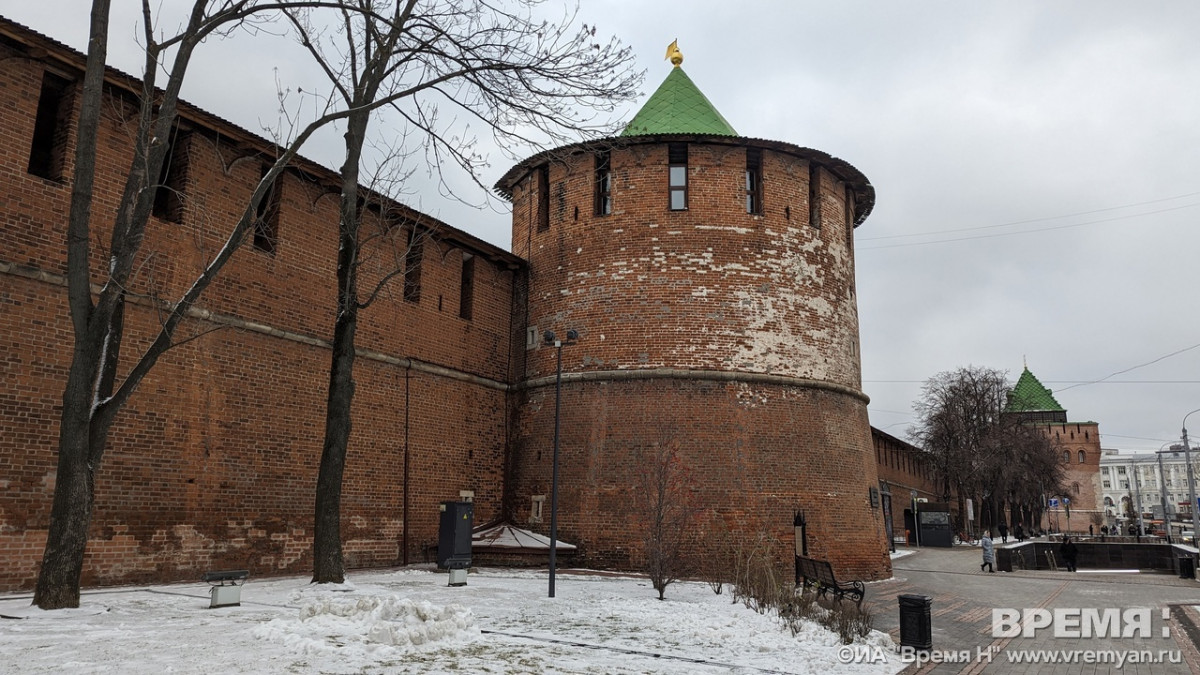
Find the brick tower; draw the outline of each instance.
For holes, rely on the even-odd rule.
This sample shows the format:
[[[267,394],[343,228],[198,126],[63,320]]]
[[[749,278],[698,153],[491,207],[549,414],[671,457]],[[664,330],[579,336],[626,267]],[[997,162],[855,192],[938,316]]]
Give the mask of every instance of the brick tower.
[[[1100,435],[1096,421],[1068,422],[1066,409],[1062,407],[1050,391],[1025,367],[1010,395],[1005,414],[1037,427],[1056,444],[1059,459],[1064,469],[1064,493],[1046,494],[1047,508],[1039,525],[1046,530],[1086,532],[1090,523],[1097,530],[1104,521],[1097,495],[1100,494],[1099,475],[1101,452]]]
[[[679,66],[682,59],[675,50],[672,71],[619,137],[560,147],[528,158],[505,174],[496,189],[513,202],[513,252],[529,261],[528,293],[517,301],[515,322],[527,331],[525,354],[518,364],[512,451],[507,472],[510,516],[545,532],[549,523],[558,349],[544,344],[543,332],[579,331],[575,343],[562,347],[558,538],[580,546],[576,564],[628,567],[639,564],[646,518],[641,504],[649,450],[677,446],[700,519],[693,548],[720,529],[769,533],[792,545],[794,514],[804,512],[808,555],[830,560],[840,575],[873,580],[890,574],[866,398],[862,393],[852,234],[874,206],[874,190],[864,175],[847,163],[822,152],[781,142],[739,136]]]

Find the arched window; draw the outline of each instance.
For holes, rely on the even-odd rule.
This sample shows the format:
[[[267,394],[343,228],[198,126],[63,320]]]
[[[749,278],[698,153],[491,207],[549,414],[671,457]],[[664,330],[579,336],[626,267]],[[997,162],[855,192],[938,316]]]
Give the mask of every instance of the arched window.
[[[1081,450],[1078,453],[1078,464],[1084,464],[1086,460],[1086,455],[1085,451]]]
[[[1070,463],[1070,450],[1063,450],[1062,461],[1065,465]]]
[[[1110,507],[1114,506],[1114,503],[1111,497],[1107,496],[1105,497],[1104,498],[1104,506],[1106,507]]]
[[[1080,485],[1077,481],[1072,484],[1072,493],[1076,495],[1078,495],[1080,490]]]

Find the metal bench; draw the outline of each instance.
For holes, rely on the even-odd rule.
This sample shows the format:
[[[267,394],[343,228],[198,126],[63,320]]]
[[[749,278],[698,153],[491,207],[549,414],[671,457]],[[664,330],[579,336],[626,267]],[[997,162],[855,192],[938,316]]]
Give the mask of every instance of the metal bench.
[[[861,581],[839,582],[836,578],[829,562],[801,556],[796,556],[796,586],[806,589],[813,588],[821,597],[830,592],[839,601],[848,597],[859,607],[865,594],[865,584]]]
[[[207,571],[203,576],[203,581],[212,585],[210,608],[229,606],[240,606],[240,591],[249,574],[248,570]]]

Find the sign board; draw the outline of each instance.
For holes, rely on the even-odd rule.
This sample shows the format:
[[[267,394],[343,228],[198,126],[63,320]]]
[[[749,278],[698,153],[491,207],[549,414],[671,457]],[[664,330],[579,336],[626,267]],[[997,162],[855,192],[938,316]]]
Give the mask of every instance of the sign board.
[[[1049,506],[1052,508],[1057,508],[1059,505],[1059,499],[1057,498],[1050,498],[1049,501]]]
[[[974,521],[973,500],[971,499],[967,499],[966,501],[967,517],[968,521]]]

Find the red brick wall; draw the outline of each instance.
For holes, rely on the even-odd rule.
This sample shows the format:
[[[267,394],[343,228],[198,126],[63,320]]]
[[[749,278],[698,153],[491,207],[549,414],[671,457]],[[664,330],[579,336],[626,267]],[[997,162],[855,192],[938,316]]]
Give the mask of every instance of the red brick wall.
[[[514,250],[531,264],[530,325],[562,331],[573,326],[587,336],[579,351],[587,356],[577,368],[594,370],[668,367],[765,373],[818,380],[859,390],[861,383],[853,259],[844,209],[845,188],[822,170],[822,228],[808,224],[808,163],[780,152],[763,151],[764,216],[744,212],[745,149],[740,146],[689,144],[689,211],[667,210],[667,149],[665,144],[633,145],[612,150],[613,214],[592,216],[593,155],[584,152],[550,164],[551,228],[537,232],[535,179],[525,179],[514,190]],[[534,357],[528,373],[532,378],[550,372],[554,366],[548,352]]]
[[[1102,514],[1100,479],[1100,465],[1101,451],[1098,424],[1094,422],[1039,425],[1044,433],[1057,445],[1057,452],[1065,470],[1064,482],[1071,493],[1069,530],[1079,532],[1087,532],[1093,514]],[[1060,507],[1057,511],[1050,509],[1044,514],[1042,526],[1048,528],[1053,525],[1060,530],[1068,530],[1068,525],[1065,508]],[[1085,460],[1080,463],[1080,452]],[[1094,530],[1098,531],[1100,526],[1096,525]]]
[[[705,514],[749,530],[761,526],[791,543],[793,512],[802,508],[808,516],[810,554],[830,559],[843,575],[872,579],[890,576],[881,511],[870,506],[868,489],[879,486],[861,384],[850,228],[844,206],[847,190],[829,171],[820,170],[821,228],[808,223],[808,162],[781,151],[763,151],[764,215],[746,214],[744,199],[745,147],[689,143],[688,211],[667,210],[667,144],[635,141],[612,148],[613,214],[593,216],[593,155],[560,151],[549,165],[550,228],[538,232],[535,174],[514,185],[514,249],[531,262],[527,326],[564,333],[569,327],[580,331],[579,343],[562,349],[565,376],[560,537],[580,545],[585,564],[624,566],[640,563],[640,523],[631,494],[643,469],[635,461],[638,451],[673,436],[695,469]],[[517,422],[515,486],[518,515],[528,516],[532,494],[547,494],[552,443],[555,349],[541,348],[528,352],[529,391]]]
[[[97,479],[96,500],[83,583],[106,584],[194,578],[211,567],[249,567],[255,575],[310,570],[313,490],[324,430],[324,408],[334,301],[337,198],[313,177],[290,173],[283,178],[278,248],[272,256],[246,244],[201,299],[200,309],[216,314],[214,320],[188,319],[178,336],[197,338],[167,353],[118,417]],[[371,353],[357,360],[354,422],[344,485],[342,531],[350,567],[396,564],[404,559],[405,454],[408,458],[408,558],[423,560],[423,547],[436,542],[437,503],[474,490],[478,521],[499,515],[507,431],[506,391],[511,365],[513,273],[522,274],[520,260],[482,247],[476,253],[474,316],[470,321],[459,318],[462,240],[471,237],[440,225],[424,248],[420,303],[403,301],[399,278],[362,314],[357,346]],[[31,588],[42,553],[54,484],[58,420],[72,341],[62,278],[71,163],[61,184],[25,173],[43,65],[0,49],[0,112],[0,190],[0,430],[0,552],[0,591]],[[208,256],[218,249],[262,172],[259,157],[199,128],[180,149],[189,157],[183,223],[151,220],[134,291],[172,297],[190,284]],[[114,103],[101,126],[93,243],[94,279],[100,279],[112,218],[130,159],[131,121],[121,118]],[[135,301],[128,308],[124,371],[158,325],[149,305]],[[398,248],[385,238],[366,253],[364,293],[403,253],[403,228]]]
[[[942,489],[937,485],[932,468],[924,452],[914,446],[873,428],[872,436],[880,485],[886,484],[892,495],[892,519],[894,536],[903,536],[905,531],[904,510],[911,507],[912,493],[931,502],[942,502]]]
[[[580,547],[578,564],[624,568],[639,565],[646,513],[640,505],[642,478],[646,468],[642,454],[656,444],[678,443],[683,465],[693,473],[700,530],[719,531],[717,524],[750,533],[765,531],[793,546],[793,513],[803,509],[808,519],[809,555],[829,559],[840,572],[858,579],[890,574],[881,509],[870,508],[866,476],[875,477],[873,457],[861,449],[869,444],[864,402],[840,393],[805,387],[676,378],[626,380],[604,379],[566,382],[562,393],[559,498],[559,537]],[[532,495],[550,495],[553,440],[554,385],[530,390],[520,423],[519,469],[514,477],[518,523],[546,532],[550,512],[543,513],[542,523],[528,523]]]

